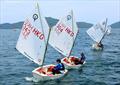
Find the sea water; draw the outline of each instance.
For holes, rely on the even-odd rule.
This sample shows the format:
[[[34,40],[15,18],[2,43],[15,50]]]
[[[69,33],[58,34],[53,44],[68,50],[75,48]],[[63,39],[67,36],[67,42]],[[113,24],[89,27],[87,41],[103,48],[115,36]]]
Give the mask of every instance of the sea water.
[[[87,28],[81,28],[78,34],[75,42],[74,47],[71,54],[79,57],[81,52],[85,52],[84,53],[86,57],[86,63],[81,69],[77,70],[69,70],[68,74],[60,80],[59,81],[53,80],[54,81],[38,82],[32,82],[32,69],[33,71],[38,65],[28,59],[16,50],[15,47],[20,33],[20,29],[13,30],[11,29],[0,29],[0,85],[50,85],[48,84],[53,85],[120,85],[120,28],[113,28],[111,34],[103,39],[104,49],[103,51],[94,51],[91,49],[91,45],[94,43],[90,37],[88,36],[86,32]],[[55,62],[57,58],[61,58],[65,57],[56,51],[50,46],[48,46],[45,62],[44,64],[56,64]]]

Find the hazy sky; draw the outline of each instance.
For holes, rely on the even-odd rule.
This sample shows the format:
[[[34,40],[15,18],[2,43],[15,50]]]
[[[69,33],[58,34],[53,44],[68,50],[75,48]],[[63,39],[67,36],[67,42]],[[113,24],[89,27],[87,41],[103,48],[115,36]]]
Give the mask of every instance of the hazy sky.
[[[108,19],[108,24],[115,23],[113,22],[120,21],[120,0],[0,0],[0,24],[3,23],[12,23],[20,21],[24,21],[26,18],[26,16],[30,14],[34,8],[37,2],[39,3],[41,9],[43,14],[47,17],[60,18],[60,17],[65,15],[72,9],[76,18],[77,21],[83,22],[83,21],[95,24],[96,23],[99,21],[100,21],[107,17]]]

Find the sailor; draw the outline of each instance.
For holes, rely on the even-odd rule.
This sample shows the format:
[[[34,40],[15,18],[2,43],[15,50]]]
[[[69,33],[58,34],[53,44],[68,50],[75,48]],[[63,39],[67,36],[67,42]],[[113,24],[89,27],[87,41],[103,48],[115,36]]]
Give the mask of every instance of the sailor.
[[[81,64],[83,64],[86,58],[85,57],[84,53],[82,51],[81,56],[81,60],[80,58]]]
[[[59,59],[56,60],[57,64],[52,70],[53,74],[57,74],[62,73],[60,71],[65,69],[64,64],[60,62],[62,61]]]
[[[85,60],[85,56],[83,52],[81,54],[81,58],[76,58],[74,62],[75,65],[82,64],[83,64]]]
[[[100,42],[96,44],[98,45],[96,46],[103,48],[103,44]]]

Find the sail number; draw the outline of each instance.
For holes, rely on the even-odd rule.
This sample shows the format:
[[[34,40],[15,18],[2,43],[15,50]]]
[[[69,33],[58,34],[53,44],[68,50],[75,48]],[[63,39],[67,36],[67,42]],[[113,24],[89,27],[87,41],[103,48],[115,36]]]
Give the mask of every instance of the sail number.
[[[72,38],[74,35],[74,33],[71,29],[71,27],[69,27],[62,23],[59,23],[56,27],[55,31],[56,31],[57,34],[59,34],[64,31],[70,35]]]
[[[23,25],[22,32],[23,35],[26,40],[27,38],[28,37],[30,33],[32,33],[36,36],[41,40],[45,39],[44,38],[44,34],[41,33],[43,32],[40,32],[37,28],[33,27],[31,23],[27,20],[26,20]]]

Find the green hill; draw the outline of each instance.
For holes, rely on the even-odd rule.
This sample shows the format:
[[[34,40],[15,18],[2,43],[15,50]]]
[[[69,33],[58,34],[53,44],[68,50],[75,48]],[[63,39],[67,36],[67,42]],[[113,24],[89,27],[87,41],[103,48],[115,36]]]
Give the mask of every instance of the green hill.
[[[49,17],[46,17],[46,19],[50,28],[54,26],[55,24],[56,26],[56,23],[60,20]]]
[[[93,24],[84,22],[77,22],[78,29],[79,28],[89,28],[93,26]]]
[[[56,23],[60,20],[49,17],[46,17],[46,19],[50,28],[55,25],[56,25]],[[93,24],[88,23],[84,22],[77,22],[78,29],[79,28],[90,28]]]
[[[12,24],[8,23],[0,24],[0,29],[17,29],[22,28],[23,22],[17,22],[19,23],[14,23]]]
[[[114,23],[110,25],[112,28],[120,28],[120,21],[115,23]]]
[[[14,23],[12,24],[8,23],[0,24],[0,29],[21,29],[23,24],[23,22],[16,22],[18,23]],[[54,26],[55,24],[56,26],[56,24],[59,20],[54,18],[48,17],[46,17],[46,19],[50,28]],[[93,24],[85,22],[77,22],[78,29],[79,28],[91,28],[89,27],[93,26]],[[120,28],[120,21],[115,23],[114,23],[110,25],[112,28]]]

